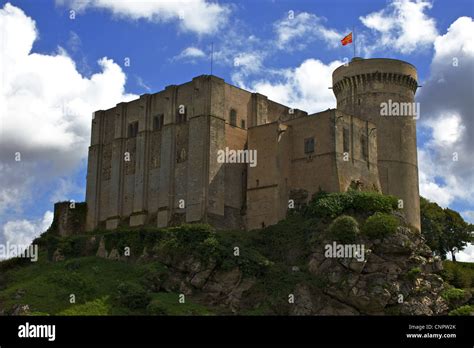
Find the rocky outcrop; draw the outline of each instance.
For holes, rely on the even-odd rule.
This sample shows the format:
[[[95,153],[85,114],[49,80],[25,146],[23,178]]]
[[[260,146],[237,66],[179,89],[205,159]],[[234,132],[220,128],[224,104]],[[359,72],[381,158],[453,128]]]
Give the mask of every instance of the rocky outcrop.
[[[296,275],[299,280],[290,286],[294,301],[289,303],[285,297],[290,294],[278,293],[280,304],[270,305],[266,314],[315,315],[441,315],[449,313],[449,305],[441,295],[446,289],[446,285],[436,273],[442,269],[442,262],[434,256],[419,234],[406,227],[398,227],[397,232],[381,240],[369,240],[359,235],[355,243],[364,247],[363,255],[358,254],[347,257],[325,254],[325,247],[335,241],[321,239],[313,241],[312,250],[306,265],[288,265],[284,268],[287,275]],[[211,257],[204,259],[199,255],[174,253],[151,245],[143,249],[138,255],[136,262],[145,262],[156,261],[165,266],[165,270],[147,275],[148,290],[155,292],[162,291],[179,293],[199,299],[203,304],[226,309],[231,313],[240,313],[245,310],[265,307],[271,290],[263,286],[266,275],[260,277],[248,275],[237,265],[227,268]],[[109,252],[105,246],[105,241],[101,237],[95,255],[111,260],[124,261],[115,246]],[[313,286],[316,280],[320,286]]]
[[[419,234],[405,227],[399,227],[397,233],[382,240],[371,241],[362,239],[358,242],[365,246],[365,256],[363,261],[355,258],[326,258],[321,248],[333,241],[324,241],[316,247],[308,262],[308,271],[315,276],[324,277],[327,283],[322,292],[334,300],[352,308],[356,313],[373,315],[388,314],[425,315],[446,314],[448,309],[446,301],[440,296],[445,287],[443,281],[439,276],[430,272],[438,271],[443,267],[439,260],[432,257],[431,251],[424,243]],[[327,313],[328,309],[322,308],[321,312]]]

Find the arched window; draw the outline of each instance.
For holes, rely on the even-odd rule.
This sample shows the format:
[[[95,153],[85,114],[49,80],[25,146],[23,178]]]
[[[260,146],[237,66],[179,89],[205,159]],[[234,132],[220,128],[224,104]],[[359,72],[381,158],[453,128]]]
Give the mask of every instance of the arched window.
[[[133,122],[128,125],[128,137],[131,138],[136,137],[138,134],[138,121],[134,122]]]
[[[236,126],[237,122],[237,113],[235,109],[231,109],[230,111],[230,115],[229,120],[230,125],[235,126]]]

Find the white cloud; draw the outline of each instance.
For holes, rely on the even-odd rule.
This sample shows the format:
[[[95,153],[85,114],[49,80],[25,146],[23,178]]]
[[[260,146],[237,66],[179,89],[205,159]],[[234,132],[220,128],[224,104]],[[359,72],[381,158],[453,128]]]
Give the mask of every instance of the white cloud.
[[[285,69],[276,71],[272,71],[273,75],[273,80],[264,79],[252,81],[242,87],[258,92],[267,96],[271,99],[278,102],[292,107],[301,109],[310,113],[322,111],[336,106],[336,101],[331,89],[327,89],[332,85],[332,72],[338,67],[344,63],[340,61],[334,61],[327,65],[320,61],[315,59],[307,59],[299,66],[293,69]]]
[[[29,245],[37,237],[48,229],[51,224],[53,220],[53,211],[46,211],[44,215],[41,219],[30,221],[32,220],[20,220],[10,221],[6,223],[3,227],[3,234],[5,242],[11,245]]]
[[[70,31],[69,36],[69,40],[68,38],[67,45],[68,47],[71,51],[76,52],[79,50],[82,44],[82,42],[79,36],[76,32],[72,31]]]
[[[134,20],[143,19],[155,22],[162,22],[179,21],[181,28],[186,31],[191,31],[200,34],[210,34],[215,32],[224,25],[227,21],[230,11],[229,7],[204,0],[142,0],[138,1],[124,0],[56,0],[56,4],[67,5],[72,9],[79,11],[79,12],[89,8],[95,8],[108,10],[114,15],[120,18],[128,18]]]
[[[474,224],[474,210],[467,210],[460,213],[466,222],[468,222],[472,224]]]
[[[194,61],[198,59],[206,57],[206,53],[202,50],[199,48],[191,46],[184,49],[179,55],[175,56],[172,60],[185,60]]]
[[[465,130],[461,117],[457,114],[443,114],[438,118],[434,120],[433,119],[429,119],[424,123],[431,128],[433,132],[433,141],[436,145],[443,146],[449,146],[454,144],[462,138]]]
[[[420,188],[421,194],[443,206],[447,206],[457,200],[465,201],[469,206],[473,206],[472,199],[474,195],[474,157],[471,152],[474,147],[474,121],[472,117],[474,88],[474,40],[471,33],[474,32],[474,23],[472,18],[462,17],[453,22],[446,33],[437,37],[434,44],[435,52],[430,68],[431,72],[430,77],[423,85],[416,98],[421,105],[420,129],[428,129],[432,135],[419,151],[420,181]]]
[[[140,76],[135,76],[136,82],[138,86],[139,86],[149,93],[152,92],[152,88],[146,83],[145,82]]]
[[[303,12],[296,15],[289,16],[281,20],[274,23],[274,29],[277,35],[276,44],[278,48],[290,50],[305,48],[308,43],[316,39],[320,39],[326,42],[331,47],[337,47],[340,45],[340,41],[344,35],[336,31],[336,30],[325,27],[323,18],[317,16],[306,12]]]
[[[474,245],[470,243],[466,246],[466,248],[459,252],[455,253],[456,260],[462,262],[474,262]],[[452,258],[450,253],[447,254],[447,259],[451,260]]]
[[[427,47],[430,47],[437,37],[438,34],[435,20],[426,15],[425,11],[431,9],[432,5],[430,1],[418,0],[414,1],[408,0],[394,0],[388,7],[380,11],[371,13],[366,16],[360,18],[363,24],[377,34],[376,42],[366,49],[370,52],[376,49],[390,48],[405,54],[414,52]]]
[[[428,151],[418,148],[419,179],[419,183],[420,195],[439,204],[440,206],[445,207],[452,203],[455,198],[453,192],[450,188],[435,181],[435,178],[439,173],[438,165],[430,155]]]
[[[92,112],[99,109],[112,107],[118,102],[137,98],[124,92],[126,77],[120,67],[110,59],[104,57],[98,61],[101,71],[87,78],[78,73],[74,62],[63,49],[52,55],[32,53],[31,49],[38,36],[35,22],[20,9],[8,3],[0,10],[0,33],[2,33],[2,50],[0,66],[0,210],[3,222],[8,219],[7,215],[13,213],[17,216],[25,205],[38,203],[33,200],[40,196],[37,190],[41,190],[48,195],[51,184],[58,186],[56,193],[66,196],[68,189],[74,189],[71,185],[61,185],[61,177],[65,180],[85,162],[90,141],[90,129]],[[20,153],[21,161],[15,161],[15,153]],[[18,226],[6,222],[5,226]]]

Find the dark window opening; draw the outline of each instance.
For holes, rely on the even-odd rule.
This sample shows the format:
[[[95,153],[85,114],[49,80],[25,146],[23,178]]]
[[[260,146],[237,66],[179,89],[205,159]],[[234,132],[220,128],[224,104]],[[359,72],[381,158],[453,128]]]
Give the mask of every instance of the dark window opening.
[[[176,123],[180,124],[181,123],[186,123],[187,119],[187,110],[185,106],[184,105],[180,105],[178,108],[176,118]]]
[[[235,126],[236,126],[237,122],[237,113],[235,109],[231,109],[230,112],[230,117],[229,121],[230,125]]]
[[[154,131],[161,130],[163,126],[164,120],[164,116],[163,114],[159,114],[161,115],[154,116],[153,121],[153,129]]]
[[[349,153],[349,146],[350,142],[349,135],[349,129],[347,128],[343,128],[343,152]]]
[[[241,120],[241,127],[242,129],[246,129],[246,125],[245,120]]]
[[[136,137],[138,134],[138,121],[134,122],[133,122],[128,125],[128,137],[131,138]]]
[[[365,135],[361,135],[361,152],[362,158],[363,160],[367,160],[368,155],[367,142],[367,137]]]
[[[312,153],[314,152],[314,138],[306,138],[304,141],[304,150],[305,154]]]
[[[257,178],[256,182],[256,186],[259,186],[259,180]]]

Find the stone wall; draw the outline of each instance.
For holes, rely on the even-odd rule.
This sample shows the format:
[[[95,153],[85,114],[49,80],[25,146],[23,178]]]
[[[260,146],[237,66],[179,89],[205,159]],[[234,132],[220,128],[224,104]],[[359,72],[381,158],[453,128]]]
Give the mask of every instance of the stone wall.
[[[87,205],[83,202],[78,203],[65,201],[67,202],[61,202],[55,203],[54,208],[54,215],[53,222],[51,228],[52,232],[62,237],[81,234],[85,232],[86,223]]]
[[[351,186],[369,190],[379,190],[403,198],[410,223],[419,228],[418,176],[416,152],[416,123],[410,118],[380,119],[380,103],[390,98],[397,101],[413,101],[416,84],[416,70],[410,65],[400,61],[379,59],[359,60],[335,70],[333,79],[339,109],[325,111],[309,116],[306,112],[279,104],[258,93],[252,93],[226,83],[218,77],[206,75],[199,76],[184,84],[167,86],[162,92],[142,95],[139,99],[94,113],[88,163],[86,197],[88,208],[86,230],[101,228],[114,229],[121,225],[130,226],[149,225],[163,227],[176,223],[201,221],[231,228],[255,228],[276,223],[286,216],[289,198],[296,192],[307,200],[320,189],[330,192],[346,191]],[[234,150],[257,150],[257,168],[240,163],[218,163],[218,152],[227,148]],[[305,151],[306,139],[314,139],[314,151]],[[163,119],[163,123],[156,127],[156,118]]]
[[[337,99],[337,108],[342,111],[373,123],[377,133],[378,170],[380,177],[380,184],[384,193],[395,195],[404,201],[404,211],[410,224],[419,229],[420,225],[420,219],[416,131],[416,121],[414,117],[402,116],[381,116],[381,104],[390,102],[399,103],[415,103],[415,94],[417,87],[417,75],[416,68],[410,64],[399,60],[389,59],[367,59],[355,58],[346,66],[342,66],[336,69],[333,74],[333,90]]]

